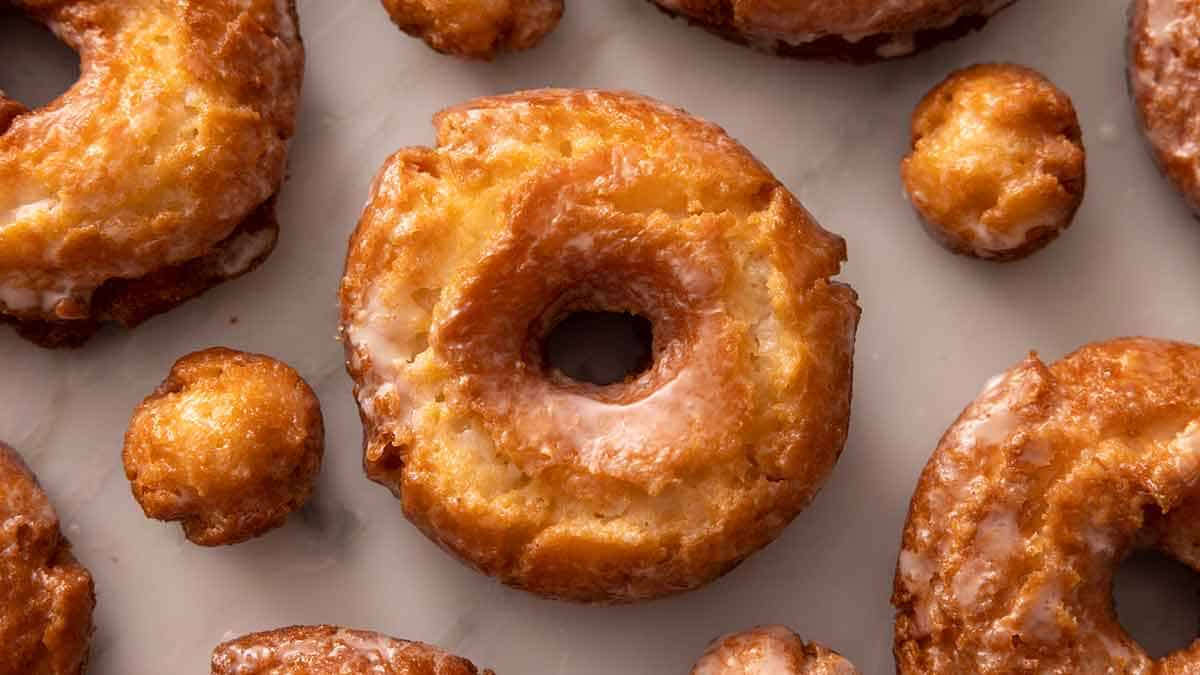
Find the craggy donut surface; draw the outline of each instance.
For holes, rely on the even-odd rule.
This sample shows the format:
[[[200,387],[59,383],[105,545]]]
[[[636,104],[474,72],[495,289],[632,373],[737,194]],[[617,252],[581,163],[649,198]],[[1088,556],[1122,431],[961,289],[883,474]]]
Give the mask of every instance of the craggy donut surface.
[[[650,0],[666,13],[685,18],[722,36],[783,56],[837,60],[872,61],[903,56],[982,27],[992,15],[1011,4],[1014,0],[791,0]]]
[[[1086,182],[1085,152],[1076,111],[1069,97],[1035,70],[1011,64],[982,64],[955,72],[926,95],[914,112],[912,123],[912,151],[901,164],[906,191],[932,237],[953,252],[996,262],[1020,259],[1043,248],[1069,227],[1082,201]]]
[[[495,675],[489,670],[480,671],[467,660],[422,643],[399,640],[375,633],[330,626],[294,626],[245,636],[219,645],[212,654],[211,675],[338,675],[350,673],[368,673],[382,675]]]
[[[85,671],[93,628],[92,617],[95,600],[91,576],[72,555],[69,544],[61,533],[58,518],[47,497],[17,454],[0,442],[0,675],[79,675]]]
[[[1146,339],[1128,339],[1090,345],[1048,367],[1034,356],[993,380],[947,432],[923,473],[912,502],[895,580],[895,651],[900,673],[1042,673],[1183,674],[1200,669],[1200,642],[1155,662],[1119,626],[1111,596],[1115,569],[1133,549],[1151,546],[1199,571],[1200,475],[1200,347]]]
[[[546,90],[478,100],[437,115],[438,147],[401,149],[380,172],[350,248],[342,292],[342,331],[365,427],[365,469],[401,497],[406,514],[427,535],[477,568],[510,584],[552,597],[593,602],[627,602],[685,590],[707,583],[774,538],[816,493],[841,452],[847,431],[854,336],[859,312],[853,290],[830,281],[845,257],[844,242],[819,227],[789,192],[755,158],[716,127],[651,100],[625,93]],[[542,340],[561,319],[580,311],[628,312],[652,322],[653,362],[646,370],[607,387],[573,381],[546,363]]]
[[[1164,173],[1183,193],[1193,209],[1200,210],[1200,67],[1200,3],[1196,0],[1135,0],[1131,14],[1129,68],[1130,86],[1144,131],[1156,159]]]
[[[19,105],[0,96],[0,319],[16,323],[22,335],[48,346],[79,344],[107,320],[131,326],[259,263],[273,248],[277,232],[272,198],[282,183],[288,138],[292,135],[304,59],[291,0],[54,0],[6,0],[41,21],[81,54],[82,77],[69,91],[46,108],[14,115]]]
[[[311,496],[323,457],[324,427],[319,402],[311,389],[295,370],[271,357],[215,347],[178,359],[164,382],[135,409],[125,439],[122,462],[134,496],[149,518],[181,521],[186,537],[195,544],[210,546],[239,543],[278,527]]]
[[[381,0],[393,20],[405,33],[421,38],[436,51],[469,58],[490,60],[500,52],[530,49],[558,25],[564,10],[563,0]]]
[[[691,675],[859,675],[859,671],[847,660],[835,652],[815,643],[806,643],[788,628],[781,626],[762,626],[745,632],[726,636],[713,642],[692,670]]]

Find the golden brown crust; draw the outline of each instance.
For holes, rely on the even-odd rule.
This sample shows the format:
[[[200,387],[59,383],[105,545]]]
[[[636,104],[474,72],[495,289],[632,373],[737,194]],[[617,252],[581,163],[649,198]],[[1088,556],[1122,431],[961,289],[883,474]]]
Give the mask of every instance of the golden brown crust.
[[[440,52],[474,59],[491,60],[501,52],[530,49],[556,27],[564,11],[564,0],[381,0],[393,20],[405,33],[422,39],[432,48]]]
[[[72,555],[69,543],[61,534],[56,513],[31,473],[12,449],[0,442],[0,646],[0,675],[80,675],[85,671],[93,628],[92,617],[95,601],[92,577]]]
[[[895,577],[895,652],[900,674],[935,673],[1162,673],[1171,675],[1196,672],[1200,649],[1198,644],[1155,662],[1118,624],[1111,593],[1115,567],[1134,549],[1150,545],[1200,570],[1195,548],[1200,500],[1200,346],[1146,339],[1128,339],[1090,345],[1048,367],[1034,355],[993,381],[946,433],[923,473],[912,502]]]
[[[1200,3],[1195,0],[1134,0],[1132,8],[1129,41],[1129,84],[1142,126],[1155,158],[1164,173],[1184,195],[1192,209],[1200,211],[1200,101],[1200,15]]]
[[[221,644],[213,651],[211,675],[339,675],[343,673],[371,673],[381,675],[495,675],[491,670],[480,671],[468,661],[426,644],[395,639],[376,633],[329,626],[295,626],[249,635]]]
[[[910,55],[944,41],[951,40],[983,27],[992,15],[1016,0],[842,0],[835,2],[824,0],[649,0],[667,14],[684,18],[725,38],[785,57],[857,62],[864,63]]]
[[[1069,227],[1083,199],[1086,180],[1086,155],[1076,112],[1068,96],[1034,70],[1010,64],[984,64],[957,71],[930,92],[915,109],[912,122],[912,152],[901,163],[906,191],[932,237],[954,253],[995,261],[1008,261],[1026,257],[1050,243]]]
[[[301,507],[311,495],[323,454],[324,431],[319,402],[307,384],[292,368],[269,357],[214,347],[177,360],[166,380],[135,411],[125,438],[123,462],[135,498],[150,518],[181,521],[186,537],[195,544],[210,546],[236,543],[255,537],[283,524],[289,514]]]
[[[81,54],[82,79],[48,107],[15,116],[0,134],[0,315],[40,335],[38,324],[49,323],[55,334],[75,336],[65,343],[80,342],[105,320],[130,325],[249,269],[270,250],[268,245],[236,272],[193,279],[173,278],[188,290],[168,298],[152,293],[153,280],[117,300],[99,291],[175,273],[211,256],[241,228],[274,225],[273,198],[282,182],[288,139],[292,136],[304,61],[292,0],[187,0],[179,3],[115,0],[41,2],[18,0],[13,5],[46,24]],[[112,305],[140,305],[137,316]]]
[[[437,115],[438,147],[398,151],[380,172],[350,248],[342,290],[342,329],[365,429],[365,464],[368,475],[400,495],[407,517],[435,541],[479,569],[509,584],[548,596],[588,602],[628,602],[686,590],[708,582],[772,540],[811,499],[841,453],[847,430],[854,335],[859,312],[852,289],[831,282],[845,256],[844,242],[820,228],[777,180],[743,148],[714,126],[644,97],[614,92],[544,90],[473,101]],[[634,312],[652,321],[655,362],[646,372],[606,387],[577,383],[546,365],[539,347],[548,330],[569,313],[589,310]]]
[[[761,626],[745,632],[730,635],[714,640],[692,670],[690,675],[859,675],[859,671],[844,657],[816,643],[807,643],[785,626]]]

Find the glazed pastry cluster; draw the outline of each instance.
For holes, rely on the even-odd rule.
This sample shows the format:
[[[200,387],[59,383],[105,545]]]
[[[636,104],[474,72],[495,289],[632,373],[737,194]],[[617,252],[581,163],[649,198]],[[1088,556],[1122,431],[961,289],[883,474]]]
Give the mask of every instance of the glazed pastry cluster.
[[[859,297],[837,278],[848,256],[843,239],[824,229],[766,167],[721,128],[654,99],[627,92],[545,89],[471,100],[438,113],[434,146],[401,148],[379,171],[350,244],[340,288],[339,332],[364,431],[363,469],[398,498],[406,518],[432,541],[486,576],[545,597],[594,604],[629,603],[687,591],[709,583],[773,541],[816,496],[844,450],[849,422]],[[274,213],[298,106],[304,59],[296,9],[291,0],[66,0],[8,0],[80,50],[83,80],[45,109],[29,110],[0,91],[0,319],[42,347],[79,346],[109,321],[131,327],[263,262],[279,235]],[[894,652],[898,673],[1188,673],[1196,670],[1196,647],[1154,660],[1119,626],[1111,594],[1115,569],[1130,551],[1151,548],[1200,569],[1200,346],[1132,337],[1091,344],[1049,366],[1034,354],[988,383],[937,444],[912,498],[894,575]],[[314,493],[326,446],[321,403],[298,371],[272,357],[217,347],[187,354],[132,414],[121,455],[133,496],[148,518],[181,523],[186,539],[201,546],[236,545],[282,526]],[[988,260],[1017,260],[1040,250],[1069,228],[1084,198],[1087,156],[1070,96],[1029,67],[987,63],[953,72],[925,96],[912,116],[910,153],[899,166],[907,194],[929,233],[952,252]],[[47,495],[16,452],[0,443],[0,675],[80,675],[87,667],[95,601],[92,576],[74,556]],[[904,56],[980,27],[1012,0],[791,0],[653,0],[659,8],[735,41],[784,56],[865,62]],[[1200,208],[1200,126],[1195,121],[1200,2],[1134,0],[1128,79],[1154,157],[1194,208]],[[318,675],[348,673],[495,675],[439,648],[363,630],[319,625],[287,627],[224,641],[212,652],[212,675]],[[535,46],[563,17],[563,0],[381,0],[395,24],[440,52],[482,60]],[[714,640],[693,666],[692,675],[857,675],[850,660],[781,626],[763,626]],[[554,360],[550,336],[580,315],[608,313],[646,325],[646,356],[626,374],[600,382],[581,378]]]

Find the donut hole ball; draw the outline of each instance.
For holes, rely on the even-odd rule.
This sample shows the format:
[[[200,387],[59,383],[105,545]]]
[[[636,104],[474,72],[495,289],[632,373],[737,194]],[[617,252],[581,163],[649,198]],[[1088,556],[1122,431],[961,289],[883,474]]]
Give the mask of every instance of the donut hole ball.
[[[772,675],[859,675],[859,671],[846,659],[837,653],[817,643],[807,643],[785,626],[760,626],[745,632],[728,635],[713,641],[691,671],[691,675],[751,675],[768,673]]]
[[[501,52],[531,49],[556,27],[564,12],[564,0],[381,0],[394,22],[404,32],[424,40],[430,47],[439,52],[476,60],[491,60]]]
[[[901,165],[906,191],[931,235],[954,253],[1001,262],[1023,258],[1046,246],[1070,225],[1083,198],[1085,182],[1085,154],[1077,115],[1068,96],[1037,72],[1017,65],[978,65],[953,74],[925,97],[912,116],[912,151]]]
[[[311,494],[323,455],[323,422],[317,397],[294,369],[270,357],[216,348],[187,355],[175,364],[163,384],[136,409],[126,435],[123,458],[134,496],[148,517],[166,521],[181,521],[186,537],[195,544],[212,546],[237,543],[260,535],[283,524],[289,514],[301,507]]]

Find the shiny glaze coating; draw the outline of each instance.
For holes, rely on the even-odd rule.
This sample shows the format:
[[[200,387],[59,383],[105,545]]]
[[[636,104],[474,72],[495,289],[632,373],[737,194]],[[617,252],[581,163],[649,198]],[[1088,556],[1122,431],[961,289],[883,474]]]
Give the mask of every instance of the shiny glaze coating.
[[[318,400],[305,381],[289,366],[269,357],[215,347],[177,360],[166,380],[135,411],[126,435],[122,461],[134,496],[149,518],[181,521],[186,537],[194,543],[209,546],[237,543],[262,534],[283,524],[289,514],[301,507],[310,496],[321,464],[324,444],[323,422]]]
[[[847,660],[835,652],[815,643],[807,643],[785,626],[761,626],[748,631],[726,636],[714,641],[692,670],[690,675],[859,675],[859,671]]]
[[[91,575],[72,555],[70,545],[61,533],[58,518],[46,495],[15,451],[0,442],[0,675],[79,675],[85,672],[93,627],[94,591]]]
[[[628,602],[691,589],[712,580],[770,541],[809,503],[841,452],[847,432],[854,337],[859,312],[853,290],[830,281],[846,255],[842,240],[820,228],[770,172],[718,128],[647,98],[614,92],[544,90],[473,101],[437,116],[438,148],[405,148],[392,157],[379,175],[351,245],[342,290],[342,331],[364,424],[366,473],[401,497],[406,515],[429,537],[482,571],[515,586],[552,597],[589,602]],[[547,364],[542,339],[560,320],[577,311],[631,312],[652,322],[654,362],[647,370],[608,387],[576,382]]]
[[[1200,212],[1200,66],[1200,0],[1135,0],[1132,7],[1129,37],[1129,84],[1142,126],[1155,158],[1164,173],[1184,195],[1192,209]]]
[[[1200,642],[1155,662],[1119,626],[1112,600],[1113,575],[1123,559],[1136,548],[1155,548],[1199,571],[1200,475],[1200,346],[1147,339],[1127,339],[1089,345],[1049,367],[1034,355],[993,380],[945,434],[923,473],[912,502],[895,578],[895,651],[899,673],[1049,674],[1182,675],[1200,669]]]
[[[45,24],[81,55],[82,77],[69,91],[44,108],[28,112],[9,99],[0,99],[0,319],[16,324],[23,335],[46,346],[72,346],[85,341],[105,320],[131,326],[254,266],[269,254],[276,238],[273,199],[283,180],[288,140],[293,132],[304,58],[292,0],[191,0],[167,3],[150,0],[10,0],[9,4]]]
[[[1009,64],[986,64],[957,71],[930,92],[917,107],[912,119],[912,152],[901,163],[907,193],[932,237],[953,252],[989,260],[1006,261],[1023,258],[1043,248],[1069,227],[1083,199],[1086,180],[1086,156],[1076,112],[1068,96],[1034,70]]]
[[[468,661],[426,644],[395,639],[376,633],[329,626],[295,626],[244,636],[221,644],[212,652],[211,675],[495,675],[489,670],[480,671]]]
[[[530,49],[556,27],[564,12],[564,0],[381,0],[393,20],[405,33],[421,38],[432,48],[440,52],[473,59],[490,60],[502,52]]]

